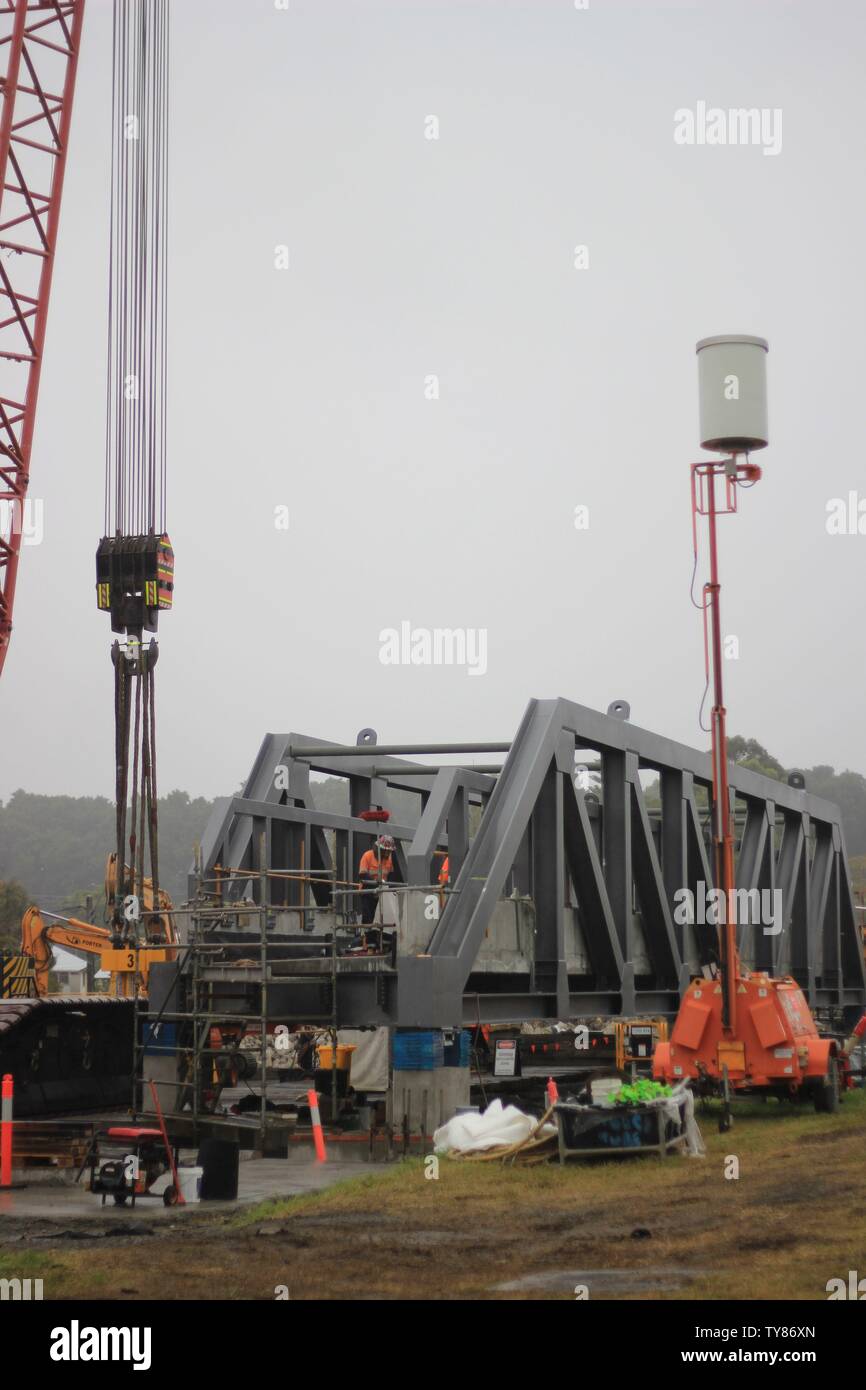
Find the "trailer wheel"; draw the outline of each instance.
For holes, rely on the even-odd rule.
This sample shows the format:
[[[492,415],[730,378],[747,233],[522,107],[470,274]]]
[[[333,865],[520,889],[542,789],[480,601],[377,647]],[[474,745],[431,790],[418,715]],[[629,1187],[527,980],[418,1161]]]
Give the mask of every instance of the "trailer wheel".
[[[829,1072],[816,1086],[814,1092],[814,1103],[816,1111],[823,1113],[836,1113],[839,1108],[840,1100],[839,1077],[838,1067],[835,1058],[831,1058]]]
[[[176,1205],[178,1200],[178,1196],[177,1189],[172,1185],[168,1185],[164,1191],[163,1198],[164,1205],[168,1207]]]

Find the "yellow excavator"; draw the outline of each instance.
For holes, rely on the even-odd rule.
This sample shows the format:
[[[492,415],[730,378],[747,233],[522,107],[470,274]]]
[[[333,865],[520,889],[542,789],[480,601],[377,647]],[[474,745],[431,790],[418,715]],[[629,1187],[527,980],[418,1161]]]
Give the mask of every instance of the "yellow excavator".
[[[109,857],[106,878],[106,903],[118,905],[120,919],[105,927],[39,912],[35,906],[28,909],[22,921],[20,953],[3,959],[0,980],[0,1073],[14,1076],[15,1117],[32,1118],[128,1104],[135,1067],[135,1021],[137,1005],[146,994],[150,967],[157,962],[176,960],[180,950],[170,898],[162,890],[155,896],[150,879],[141,884],[127,867],[120,893],[116,893],[116,856]],[[110,992],[76,995],[49,992],[49,974],[55,945],[94,955],[111,976]]]
[[[36,906],[29,907],[22,920],[20,954],[8,963],[9,996],[43,998],[49,995],[49,975],[53,960],[52,948],[56,946],[99,956],[101,969],[109,972],[111,977],[109,993],[117,998],[146,997],[150,965],[176,959],[178,941],[169,895],[160,889],[156,903],[151,880],[146,877],[139,895],[138,911],[148,924],[146,940],[142,940],[131,931],[124,936],[106,927],[54,914],[44,913]],[[106,901],[113,901],[116,889],[116,854],[110,854],[106,871]],[[125,888],[132,889],[132,873],[127,867]]]

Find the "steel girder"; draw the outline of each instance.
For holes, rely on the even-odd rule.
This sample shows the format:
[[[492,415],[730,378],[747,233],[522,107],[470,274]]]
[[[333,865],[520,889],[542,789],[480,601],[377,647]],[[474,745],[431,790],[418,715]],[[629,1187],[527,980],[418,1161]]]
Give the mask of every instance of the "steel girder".
[[[391,755],[326,756],[321,741],[294,735],[266,737],[242,795],[218,803],[203,843],[203,873],[211,879],[216,865],[237,871],[224,883],[227,902],[257,890],[263,870],[297,870],[300,865],[333,872],[338,880],[354,878],[358,859],[376,832],[358,813],[374,805],[388,806],[392,788],[416,792],[418,813],[409,823],[388,825],[398,844],[396,879],[419,889],[435,884],[434,850],[449,849],[452,889],[423,954],[400,955],[387,1009],[395,1024],[441,1027],[487,1019],[555,1018],[633,1012],[674,1013],[688,980],[715,952],[715,928],[684,920],[678,908],[684,888],[698,901],[714,886],[706,825],[712,776],[709,755],[641,729],[618,714],[606,714],[560,699],[530,701],[498,778],[454,766],[420,776],[409,771],[420,766]],[[770,932],[758,923],[740,931],[741,954],[747,966],[795,975],[814,1007],[855,1012],[866,1004],[866,981],[838,807],[797,788],[732,765],[730,775],[732,803],[741,827],[736,886],[746,892],[778,894],[782,913]],[[478,973],[475,966],[498,903],[511,896],[534,905],[534,958],[527,974]],[[309,785],[310,768],[349,779],[348,814],[315,811]],[[597,794],[575,784],[575,764],[588,750],[597,755],[600,782]],[[476,834],[469,840],[469,808],[473,802],[483,807]],[[354,986],[352,1014],[357,1021],[367,983]],[[277,905],[299,902],[277,884],[272,901]],[[652,805],[647,805],[646,775],[658,778]],[[370,1017],[382,1021],[381,980]],[[313,900],[325,901],[326,888],[313,885]],[[301,753],[305,744],[317,751],[307,762]]]

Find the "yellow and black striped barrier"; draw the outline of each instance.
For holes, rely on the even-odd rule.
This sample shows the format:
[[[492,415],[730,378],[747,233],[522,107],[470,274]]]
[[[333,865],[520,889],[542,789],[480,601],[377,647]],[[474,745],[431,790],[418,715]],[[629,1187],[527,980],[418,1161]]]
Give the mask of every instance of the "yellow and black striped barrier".
[[[24,954],[0,954],[0,966],[2,970],[0,977],[0,999],[35,997],[36,992],[35,973],[32,957]]]

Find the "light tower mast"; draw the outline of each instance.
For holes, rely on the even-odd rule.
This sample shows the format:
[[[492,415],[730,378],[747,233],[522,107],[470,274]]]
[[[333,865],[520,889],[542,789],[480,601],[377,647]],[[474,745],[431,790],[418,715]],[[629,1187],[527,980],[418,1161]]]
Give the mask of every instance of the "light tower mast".
[[[693,464],[691,473],[694,550],[697,558],[697,517],[708,518],[710,576],[703,589],[707,683],[714,685],[711,719],[713,794],[713,837],[715,882],[724,903],[724,921],[720,923],[719,940],[723,995],[722,1023],[726,1032],[736,1032],[738,959],[736,932],[736,912],[734,854],[734,820],[728,781],[728,746],[723,684],[723,663],[717,528],[717,517],[737,511],[737,488],[740,483],[752,484],[760,479],[761,469],[749,461],[749,452],[767,445],[766,376],[765,361],[768,345],[764,338],[723,336],[703,339],[696,345],[699,363],[701,447],[729,455],[721,459]],[[723,500],[717,496],[717,483],[724,485]]]

